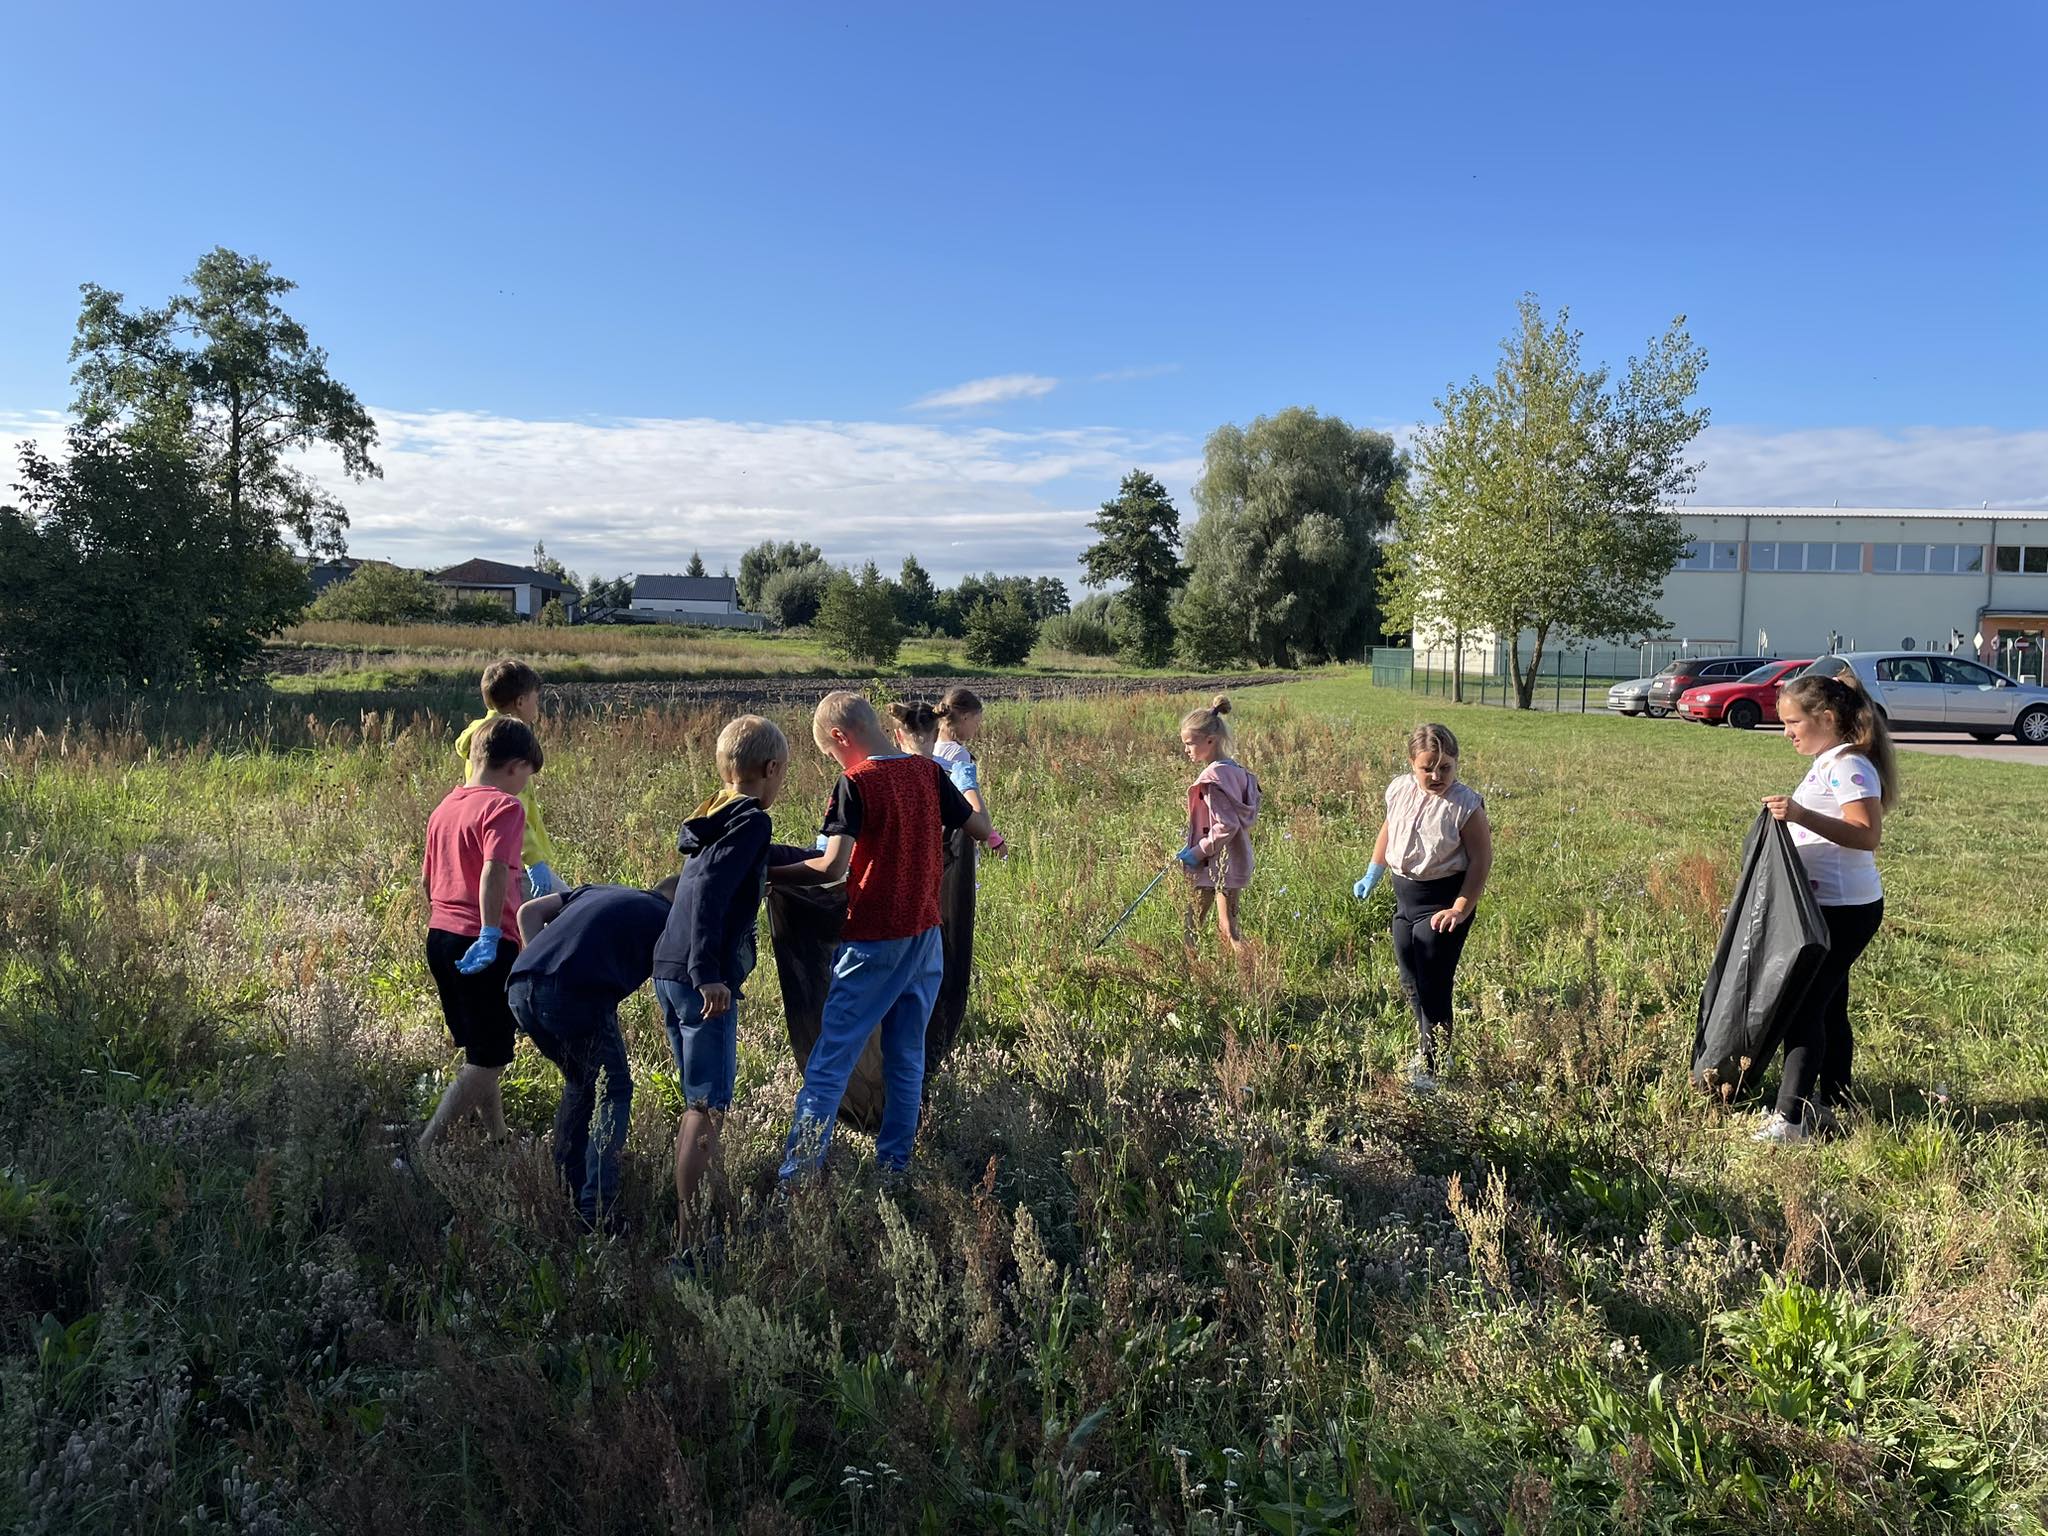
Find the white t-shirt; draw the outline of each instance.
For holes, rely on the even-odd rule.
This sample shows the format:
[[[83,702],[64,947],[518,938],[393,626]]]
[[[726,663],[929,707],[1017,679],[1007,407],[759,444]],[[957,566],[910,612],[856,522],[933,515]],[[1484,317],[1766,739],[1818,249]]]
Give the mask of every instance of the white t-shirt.
[[[963,792],[979,791],[978,770],[974,756],[964,744],[954,741],[941,739],[934,747],[933,757],[944,767],[956,788]]]
[[[1816,900],[1822,906],[1854,906],[1881,901],[1883,892],[1873,851],[1846,848],[1804,827],[1793,824],[1789,830]],[[1874,766],[1844,743],[1818,755],[1792,799],[1797,805],[1840,820],[1842,807],[1857,801],[1880,798],[1881,784]]]
[[[1409,773],[1390,782],[1385,794],[1387,817],[1386,865],[1394,874],[1416,881],[1442,878],[1465,871],[1471,862],[1462,840],[1465,825],[1483,806],[1483,798],[1468,785],[1455,781],[1442,796],[1425,791]]]

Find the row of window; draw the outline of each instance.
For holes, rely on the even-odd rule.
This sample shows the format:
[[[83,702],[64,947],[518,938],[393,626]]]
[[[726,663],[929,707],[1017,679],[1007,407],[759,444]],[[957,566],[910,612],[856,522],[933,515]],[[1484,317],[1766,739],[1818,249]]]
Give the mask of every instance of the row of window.
[[[1986,552],[1983,545],[1936,543],[1878,543],[1871,545],[1871,570],[1881,574],[1982,574]],[[1752,541],[1749,545],[1749,570],[1775,572],[1860,572],[1863,568],[1863,544],[1850,542],[1802,542]],[[1737,541],[1696,541],[1688,547],[1674,568],[1679,571],[1734,571],[1741,568],[1741,544]],[[2048,574],[2048,545],[1996,546],[1993,569],[2002,574]]]

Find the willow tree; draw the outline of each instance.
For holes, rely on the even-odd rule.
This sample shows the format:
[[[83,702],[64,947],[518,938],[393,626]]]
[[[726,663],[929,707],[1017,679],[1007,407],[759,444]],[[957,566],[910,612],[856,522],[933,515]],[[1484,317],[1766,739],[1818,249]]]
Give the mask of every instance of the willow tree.
[[[1567,310],[1548,322],[1533,295],[1520,302],[1520,328],[1504,341],[1494,375],[1449,388],[1436,404],[1440,420],[1419,434],[1412,450],[1414,473],[1399,509],[1383,587],[1389,616],[1414,631],[1489,633],[1506,645],[1519,707],[1529,708],[1546,650],[1560,637],[1625,641],[1660,628],[1663,582],[1689,542],[1669,506],[1694,488],[1700,466],[1685,455],[1709,414],[1691,402],[1707,360],[1679,316],[1612,385],[1608,368],[1581,363],[1581,334],[1569,327]]]

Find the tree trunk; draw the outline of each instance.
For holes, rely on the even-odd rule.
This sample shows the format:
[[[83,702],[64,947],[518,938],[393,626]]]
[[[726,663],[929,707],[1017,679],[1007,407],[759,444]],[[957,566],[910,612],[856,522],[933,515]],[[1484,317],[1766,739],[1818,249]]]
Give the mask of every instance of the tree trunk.
[[[243,524],[242,448],[243,430],[243,408],[239,382],[231,382],[229,386],[229,414],[226,472],[230,517],[229,534],[232,549],[239,555],[242,546]]]
[[[1533,694],[1536,684],[1540,679],[1540,669],[1547,637],[1547,625],[1540,625],[1536,628],[1529,669],[1525,675],[1517,668],[1515,681],[1517,690],[1517,708],[1524,710],[1533,708]]]
[[[1455,632],[1453,666],[1454,672],[1453,701],[1462,705],[1465,701],[1465,694],[1462,663],[1465,635],[1461,625]]]

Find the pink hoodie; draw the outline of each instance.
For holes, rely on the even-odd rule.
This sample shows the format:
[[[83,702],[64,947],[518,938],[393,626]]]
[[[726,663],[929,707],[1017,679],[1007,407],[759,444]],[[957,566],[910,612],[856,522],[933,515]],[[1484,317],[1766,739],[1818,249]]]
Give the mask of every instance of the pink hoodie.
[[[1256,819],[1262,798],[1257,778],[1232,759],[1221,759],[1206,766],[1188,791],[1188,819],[1187,842],[1205,861],[1190,872],[1196,887],[1242,890],[1248,883],[1255,865],[1249,831]]]

